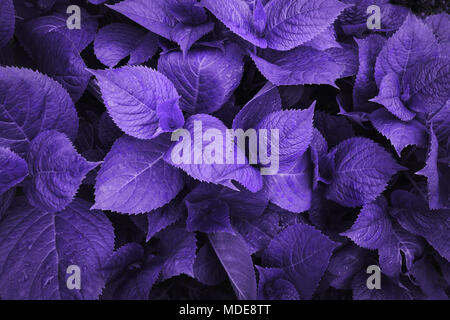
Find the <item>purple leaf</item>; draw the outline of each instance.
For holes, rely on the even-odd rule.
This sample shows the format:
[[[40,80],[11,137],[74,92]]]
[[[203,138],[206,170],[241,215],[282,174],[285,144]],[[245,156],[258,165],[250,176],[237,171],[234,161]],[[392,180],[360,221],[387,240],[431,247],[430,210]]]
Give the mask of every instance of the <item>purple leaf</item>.
[[[387,73],[383,78],[380,84],[380,90],[378,96],[374,98],[369,100],[370,101],[375,102],[382,105],[390,112],[394,115],[401,120],[405,121],[409,121],[413,119],[416,114],[407,108],[404,104],[401,98],[401,88],[398,76],[396,73]]]
[[[2,67],[0,73],[0,145],[9,148],[18,154],[23,155],[27,152],[29,145],[34,138],[42,131],[54,129],[66,134],[73,141],[77,135],[78,125],[78,120],[76,111],[73,103],[68,94],[61,86],[61,85],[43,74],[26,69],[21,69],[9,67]]]
[[[331,25],[341,12],[349,6],[336,0],[316,0],[312,1],[304,0],[271,0],[265,7],[267,14],[267,25],[265,35],[268,47],[273,49],[286,51],[292,49],[309,41],[324,31],[327,27]]]
[[[54,12],[49,15],[39,17],[27,22],[27,27],[32,33],[37,34],[41,37],[45,38],[45,33],[57,32],[65,36],[75,47],[76,51],[81,52],[93,41],[98,27],[97,19],[89,14],[85,9],[80,7],[80,25],[83,26],[79,29],[69,29],[67,26],[67,20],[69,16],[66,12],[66,7],[62,5]]]
[[[314,292],[328,265],[331,256],[338,243],[331,241],[319,231],[310,226],[302,224],[295,224],[285,229],[274,238],[264,253],[263,262],[270,266],[283,269],[287,276],[288,280],[294,284],[302,299],[310,299]]]
[[[333,86],[336,79],[340,78],[343,73],[344,67],[336,63],[328,54],[309,47],[300,47],[286,52],[280,52],[272,50],[264,50],[260,56],[250,52],[250,55],[261,73],[271,82],[276,85],[320,84],[328,84]]]
[[[377,249],[384,245],[392,233],[392,225],[387,212],[387,201],[382,195],[376,200],[369,204],[364,205],[357,219],[351,229],[341,234],[346,236],[356,243],[358,245],[364,248],[371,249]]]
[[[263,250],[268,246],[270,242],[282,228],[280,225],[280,216],[279,212],[282,209],[275,210],[270,206],[259,216],[255,217],[242,215],[236,216],[232,216],[231,220],[233,227],[244,239],[251,254]]]
[[[335,201],[344,206],[357,207],[371,202],[376,199],[381,192],[383,192],[392,176],[399,171],[406,169],[396,163],[389,153],[371,140],[366,138],[351,138],[340,143],[330,154],[331,159],[334,167],[332,180],[327,192],[327,197],[331,200]]]
[[[261,19],[254,20],[254,16],[262,9],[258,7],[252,10],[248,1],[244,0],[202,0],[201,5],[210,11],[227,27],[233,32],[256,46],[263,48],[267,48],[267,43],[262,34],[257,32],[261,29]]]
[[[430,209],[444,209],[442,208],[450,209],[450,187],[448,183],[450,176],[450,169],[448,163],[442,162],[441,164],[439,157],[439,144],[436,136],[432,128],[430,128],[430,146],[428,156],[425,167],[416,173],[418,175],[424,175],[427,179],[429,205]]]
[[[162,74],[152,69],[141,66],[126,66],[118,69],[98,70],[90,70],[96,76],[98,84],[101,90],[104,101],[109,113],[116,124],[126,133],[136,138],[143,139],[152,139],[165,131],[161,126],[159,115],[163,112],[167,112],[162,123],[164,128],[168,120],[178,127],[183,125],[180,122],[180,111],[174,100],[179,97],[175,88],[171,82]],[[157,107],[163,103],[163,107]]]
[[[268,81],[260,90],[239,112],[234,118],[232,127],[235,129],[240,128],[244,130],[251,128],[255,128],[260,121],[269,114],[273,112],[280,111],[282,109],[280,93],[279,94],[278,88]]]
[[[450,211],[448,210],[431,211],[427,208],[425,203],[421,199],[414,195],[405,191],[397,190],[391,195],[392,200],[396,199],[397,202],[393,204],[395,208],[391,210],[391,214],[396,218],[401,226],[408,231],[416,235],[423,237],[438,251],[441,256],[450,261],[450,249],[448,245],[450,241]]]
[[[374,75],[376,59],[379,53],[383,47],[386,40],[383,36],[375,34],[374,35],[370,35],[363,39],[356,39],[356,43],[358,44],[359,60],[359,66],[353,90],[353,103],[355,111],[368,111],[373,110],[373,103],[367,101],[378,94],[378,89],[375,80]]]
[[[330,55],[333,60],[344,68],[344,70],[341,77],[350,77],[356,75],[358,71],[358,48],[355,44],[351,43],[350,44],[342,43],[340,47],[334,47],[326,49],[325,52]]]
[[[257,130],[265,129],[269,131],[275,129],[279,129],[279,159],[280,167],[292,167],[293,162],[299,158],[308,148],[312,140],[313,132],[313,121],[315,102],[313,102],[309,108],[305,110],[286,110],[274,112],[269,114],[259,121],[256,127]],[[270,145],[269,141],[265,141],[266,145]]]
[[[170,13],[166,0],[154,0],[150,1],[144,0],[125,0],[112,5],[106,5],[107,7],[124,15],[130,19],[151,31],[168,39],[171,39],[170,34],[171,30],[177,24],[177,20]]]
[[[404,122],[399,120],[387,111],[383,109],[379,109],[370,114],[370,119],[374,127],[384,136],[390,140],[396,151],[400,157],[402,150],[408,146],[413,145],[421,147],[425,147],[427,143],[427,132],[425,126],[415,119],[408,122]]]
[[[130,64],[137,64],[145,62],[155,54],[158,48],[157,38],[154,34],[143,29],[135,26],[122,23],[111,23],[100,29],[95,38],[94,47],[94,51],[97,58],[106,66],[113,67],[117,65],[121,60],[130,55]],[[142,51],[141,46],[145,46],[146,51],[145,53],[138,51],[139,49]]]
[[[392,281],[387,277],[381,273],[381,290],[372,290],[368,288],[367,283],[367,279],[369,275],[363,270],[353,278],[352,284],[353,298],[355,300],[410,300],[412,299],[407,290],[399,286]]]
[[[300,297],[295,287],[286,277],[285,273],[283,269],[275,268],[265,268],[256,266],[259,274],[258,291],[258,300],[300,300]]]
[[[226,203],[218,199],[214,199],[210,200],[205,200],[193,203],[186,201],[186,205],[188,212],[188,217],[186,221],[186,228],[188,232],[199,231],[206,233],[219,232],[226,232],[234,234],[233,230],[230,223],[229,208]]]
[[[450,43],[450,31],[448,27],[450,23],[450,17],[448,13],[441,13],[435,15],[429,16],[425,19],[425,23],[433,32],[437,39],[440,43]]]
[[[217,285],[224,281],[226,273],[221,264],[217,256],[209,243],[208,243],[201,247],[197,255],[194,265],[194,275],[197,280],[204,284],[212,286]]]
[[[101,211],[89,211],[89,204],[83,200],[76,200],[63,211],[56,213],[50,213],[31,207],[24,198],[17,198],[0,224],[0,294],[3,299],[97,299],[105,284],[105,280],[102,269],[105,263],[112,253],[114,246],[114,233],[111,223]],[[78,266],[81,273],[80,289],[69,290],[66,281],[72,283],[70,276],[73,271],[67,272],[69,266]]]
[[[239,236],[235,236],[228,233],[213,233],[209,235],[210,243],[226,272],[236,295],[239,300],[256,300],[256,278],[252,260],[246,244]]]
[[[409,108],[417,112],[428,113],[435,112],[445,104],[450,98],[450,58],[435,58],[420,65],[416,65],[406,72],[404,79],[404,87],[408,85],[408,104]]]
[[[383,273],[397,281],[402,269],[402,264],[405,263],[406,270],[410,269],[414,260],[422,255],[424,251],[425,245],[424,241],[420,238],[408,232],[396,224],[394,223],[391,235],[385,244],[378,250],[379,258],[379,264]]]
[[[220,50],[212,48],[205,48],[193,49],[185,56],[180,52],[173,52],[162,55],[158,62],[158,70],[170,79],[181,96],[180,107],[185,111],[191,113],[211,113],[216,111],[222,107],[228,100],[239,84],[243,73],[243,61],[238,47],[234,45],[227,45],[224,52]]]
[[[13,37],[15,24],[15,14],[13,0],[5,0],[0,3],[0,48],[4,47],[9,41]]]
[[[316,49],[322,51],[332,48],[341,48],[341,44],[338,43],[336,39],[336,35],[333,24],[331,25],[322,32],[316,36],[311,40],[305,43],[304,42],[304,46],[308,46]]]
[[[316,111],[314,117],[314,125],[320,132],[324,137],[329,145],[329,147],[333,147],[342,141],[343,141],[354,136],[355,134],[351,124],[345,117],[331,115],[327,113],[320,111]]]
[[[162,266],[161,260],[151,256],[145,257],[143,247],[136,243],[132,242],[119,248],[106,263],[104,269],[108,276],[108,284],[102,294],[102,299],[127,300],[147,300],[153,285],[158,279]]]
[[[196,238],[195,233],[190,233],[185,230],[184,226],[182,227],[175,225],[164,230],[158,235],[159,241],[157,250],[161,257],[164,261],[164,265],[161,272],[162,281],[178,275],[183,274],[194,277],[193,267],[196,257]]]
[[[383,77],[390,73],[396,73],[401,84],[406,71],[418,63],[422,62],[430,57],[438,54],[438,45],[435,37],[432,32],[421,20],[410,14],[397,32],[388,40],[378,56],[375,68],[375,80],[379,86]]]
[[[34,29],[33,21],[29,21],[20,27],[16,33],[22,45],[35,61],[40,71],[53,78],[61,84],[69,93],[71,97],[75,102],[79,100],[87,87],[90,77],[85,64],[74,44],[64,35],[57,31],[53,31],[42,34],[37,30],[33,31]]]
[[[291,167],[285,167],[276,174],[274,175],[268,175],[264,177],[264,191],[271,202],[286,210],[296,213],[304,212],[310,208],[312,193],[312,170],[309,154],[299,156],[297,160],[291,160]]]
[[[357,272],[361,270],[366,262],[367,255],[367,251],[358,247],[355,245],[349,245],[335,251],[331,259],[324,278],[329,282],[331,286],[337,289],[350,289],[352,280]]]
[[[197,114],[188,118],[183,129],[179,130],[180,134],[177,138],[182,138],[171,146],[164,156],[164,160],[176,167],[180,168],[194,178],[206,182],[211,182],[215,184],[221,184],[232,188],[236,188],[231,181],[235,180],[252,192],[258,192],[262,187],[262,179],[259,172],[248,164],[243,153],[235,143],[230,144],[232,148],[231,153],[234,157],[232,163],[227,163],[226,154],[226,127],[221,121],[214,117],[204,114]],[[204,141],[205,132],[211,129],[214,134],[208,141]],[[244,158],[244,164],[238,164],[237,158]]]
[[[23,181],[28,174],[28,168],[26,162],[20,157],[12,151],[6,148],[0,147],[0,196],[6,192],[13,187]]]
[[[32,142],[28,152],[27,159],[31,180],[26,184],[25,193],[30,204],[38,208],[47,212],[56,212],[65,209],[72,201],[83,179],[86,177],[87,173],[99,165],[99,163],[89,162],[85,160],[82,156],[78,154],[71,142],[65,135],[53,130],[40,133]]]
[[[183,217],[184,213],[184,209],[182,203],[177,203],[171,202],[161,208],[152,211],[146,214],[147,222],[147,232],[146,241],[148,242],[155,234],[173,224]]]
[[[225,203],[230,210],[230,212],[233,216],[252,219],[261,216],[266,208],[268,203],[268,201],[262,191],[254,193],[246,190],[236,191],[226,187],[211,184],[201,183],[185,197],[185,201],[191,203],[191,204],[200,203],[206,200],[213,200],[217,199]]]
[[[130,214],[144,213],[160,207],[172,200],[182,188],[183,182],[180,172],[163,161],[162,158],[166,148],[158,139],[149,141],[138,140],[127,135],[118,139],[114,144],[111,150],[105,158],[104,162],[98,174],[95,189],[96,202],[94,207],[103,210],[110,210]]]
[[[197,25],[191,26],[193,25],[186,25],[182,23],[177,24],[175,28],[171,32],[171,38],[180,45],[180,49],[181,49],[184,55],[188,52],[192,45],[205,35],[212,31],[214,27],[214,23],[208,21],[208,23]]]

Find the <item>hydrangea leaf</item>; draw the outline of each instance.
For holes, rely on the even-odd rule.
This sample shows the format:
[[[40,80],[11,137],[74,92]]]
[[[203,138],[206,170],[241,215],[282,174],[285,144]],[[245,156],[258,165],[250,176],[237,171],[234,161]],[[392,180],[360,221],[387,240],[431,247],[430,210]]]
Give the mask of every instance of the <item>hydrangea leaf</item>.
[[[263,48],[267,48],[267,43],[262,34],[258,33],[258,29],[263,29],[258,26],[259,19],[254,20],[254,9],[250,7],[250,3],[245,0],[202,0],[201,4],[210,11],[227,27],[233,32],[256,46]],[[256,25],[252,23],[256,21]]]
[[[312,1],[304,0],[272,0],[265,7],[267,14],[267,26],[265,32],[265,37],[268,47],[273,49],[286,51],[292,49],[309,41],[324,31],[327,27],[331,25],[343,10],[349,6],[336,0],[316,0]]]
[[[393,224],[393,227],[391,235],[385,244],[378,249],[379,259],[379,264],[383,273],[395,280],[399,277],[404,263],[407,270],[411,269],[414,260],[422,255],[424,251],[425,245],[424,241],[420,238],[406,231],[397,224]]]
[[[165,110],[168,114],[164,117],[165,121],[171,121],[175,127],[173,130],[182,126],[184,121],[182,118],[181,111],[174,100],[178,98],[179,96],[173,84],[162,74],[150,68],[142,66],[126,66],[118,69],[100,70],[90,70],[96,77],[106,106],[110,115],[116,124],[127,134],[140,139],[152,139],[167,130],[162,129],[158,114]],[[157,109],[160,104],[164,104],[164,108]],[[173,103],[166,103],[169,101],[173,101]]]
[[[24,180],[24,179],[28,174],[28,167],[26,162],[20,157],[12,151],[6,148],[0,147],[0,195],[4,194],[7,191]]]
[[[67,24],[68,15],[66,12],[66,6],[59,6],[57,10],[48,15],[38,17],[28,22],[30,31],[44,37],[46,33],[53,32],[57,32],[63,35],[71,41],[77,51],[80,52],[84,50],[94,39],[98,26],[98,22],[96,17],[90,15],[84,8],[80,7],[80,25],[83,26],[79,29],[68,29]]]
[[[340,78],[344,71],[344,66],[337,64],[330,55],[310,47],[300,47],[286,52],[281,52],[267,49],[263,51],[262,55],[250,54],[260,72],[271,82],[276,85],[320,84],[328,84],[333,86],[336,79]]]
[[[234,232],[231,226],[229,212],[229,208],[227,204],[219,199],[212,199],[193,203],[186,201],[186,205],[188,212],[188,217],[186,221],[186,228],[189,232],[200,231],[205,233],[220,232],[228,232],[234,235]]]
[[[161,273],[161,279],[164,280],[181,274],[185,274],[194,278],[194,273],[193,268],[196,257],[196,238],[195,233],[187,232],[184,226],[174,225],[165,229],[158,235],[159,241],[157,248],[158,253],[160,258],[164,260],[164,264]]]
[[[60,84],[43,74],[26,69],[21,69],[9,67],[1,67],[0,72],[0,145],[9,148],[13,151],[21,155],[25,155],[31,142],[40,132],[53,129],[66,134],[72,141],[75,139],[78,129],[78,119],[76,110],[72,101],[68,93],[64,90]]]
[[[211,113],[216,111],[222,107],[228,100],[239,84],[243,73],[243,63],[241,55],[238,48],[234,45],[226,45],[224,51],[212,48],[201,48],[192,50],[184,56],[181,52],[173,52],[162,55],[158,62],[158,70],[168,77],[173,83],[179,94],[181,95],[180,106],[183,110],[192,114],[199,113]]]
[[[154,34],[143,29],[124,23],[112,23],[101,28],[95,38],[94,45],[94,51],[97,58],[106,66],[113,67],[117,65],[121,60],[130,55],[130,64],[136,64],[143,63],[154,55],[158,48],[157,39]],[[140,51],[138,51],[141,46],[145,46],[146,51],[144,56]]]
[[[153,285],[157,280],[160,274],[162,266],[162,261],[154,256],[150,255],[146,257],[144,253],[144,249],[137,243],[131,242],[117,249],[105,265],[104,270],[108,277],[108,283],[101,296],[102,299],[125,300],[147,300]]]
[[[287,228],[281,232],[273,239],[264,253],[263,262],[269,266],[283,269],[289,281],[294,284],[302,299],[310,299],[314,292],[327,267],[333,251],[339,244],[332,241],[322,234],[321,232],[310,226],[302,224],[295,224]]]
[[[210,182],[216,184],[221,184],[235,189],[236,187],[232,184],[232,180],[236,181],[252,192],[258,192],[262,187],[262,179],[260,173],[248,163],[243,152],[239,149],[235,143],[230,143],[234,157],[231,163],[227,163],[226,154],[226,127],[220,120],[212,116],[204,114],[196,114],[187,119],[183,131],[178,131],[183,134],[179,136],[180,140],[172,145],[165,155],[164,160],[176,167],[180,168],[194,178],[204,182]],[[215,134],[210,141],[204,141],[204,133],[210,129],[213,129]],[[214,149],[209,153],[205,151],[206,147],[212,145],[212,140]],[[237,158],[244,158],[244,164],[238,164]],[[186,152],[185,158],[179,154]],[[209,158],[214,155],[214,159]]]
[[[232,127],[235,129],[240,128],[244,130],[251,128],[255,128],[260,121],[266,116],[272,112],[281,111],[282,107],[280,94],[277,87],[268,81],[250,101],[249,100],[234,118]]]
[[[355,111],[368,111],[373,110],[373,103],[367,101],[378,94],[378,89],[375,80],[374,74],[376,59],[379,53],[382,49],[386,40],[383,36],[376,34],[372,34],[363,39],[357,39],[355,40],[358,45],[359,61],[358,73],[357,74],[353,90],[353,103]]]
[[[351,229],[341,234],[346,236],[360,246],[369,249],[376,249],[381,247],[389,238],[392,232],[392,225],[387,212],[387,201],[382,195],[376,200],[369,204],[364,205],[361,210],[357,219]]]
[[[150,212],[146,214],[147,220],[147,233],[146,240],[147,242],[160,231],[164,229],[173,224],[183,217],[184,211],[181,203],[175,203],[172,201],[164,206]]]
[[[95,189],[96,202],[94,208],[105,210],[110,210],[130,214],[144,213],[163,206],[175,197],[184,185],[180,172],[162,160],[166,147],[159,139],[147,141],[136,139],[125,135],[117,140],[105,158],[104,162],[98,174]]]
[[[97,299],[105,284],[105,280],[102,268],[113,252],[114,246],[114,233],[111,223],[101,211],[89,211],[89,203],[78,199],[73,202],[63,211],[56,213],[49,213],[30,206],[25,199],[18,197],[0,223],[0,283],[0,294],[3,299],[65,299]],[[78,266],[81,273],[80,289],[69,290],[66,282],[70,281],[69,276],[74,272],[69,266]]]
[[[408,104],[409,108],[417,112],[428,113],[435,112],[445,104],[450,98],[450,57],[448,58],[437,58],[430,60],[425,63],[413,67],[408,71],[406,72],[403,86],[408,88]]]
[[[405,168],[396,163],[394,159],[380,146],[369,139],[365,138],[351,138],[340,143],[330,154],[334,167],[332,180],[327,192],[327,197],[331,200],[335,201],[344,206],[356,207],[369,203],[376,199],[381,192],[383,192],[392,176],[400,170],[404,170]]]
[[[280,167],[284,167],[287,166],[292,167],[292,163],[302,155],[308,148],[312,140],[313,132],[313,121],[315,102],[313,102],[309,108],[304,110],[286,110],[274,112],[269,114],[259,121],[256,127],[257,130],[265,129],[269,131],[275,129],[279,129],[279,149],[278,154]],[[266,135],[266,141],[259,141],[269,146],[271,143]]]
[[[286,278],[285,273],[283,269],[275,268],[264,268],[256,265],[259,274],[258,291],[258,300],[300,300],[300,297],[294,285]]]
[[[401,120],[405,121],[409,121],[413,119],[416,114],[405,106],[401,98],[401,87],[397,73],[390,73],[384,76],[380,84],[380,90],[378,96],[374,98],[369,100],[370,101],[375,102],[382,105],[390,112],[394,115]]]
[[[450,17],[448,13],[440,13],[435,15],[429,16],[425,19],[425,23],[433,32],[440,43],[450,43],[450,31],[447,26],[450,24]]]
[[[30,204],[38,208],[47,212],[56,212],[65,209],[72,201],[82,181],[86,176],[88,172],[95,168],[100,163],[88,162],[82,156],[78,154],[71,142],[65,135],[53,130],[41,132],[31,143],[27,156],[27,161],[30,173],[31,179],[27,184],[25,189],[25,193]]]
[[[271,202],[288,211],[296,213],[304,212],[310,208],[312,195],[312,171],[309,154],[305,154],[292,162],[290,167],[286,167],[282,169],[276,174],[272,175],[268,175],[264,177],[264,191]]]
[[[106,5],[107,7],[124,15],[147,29],[168,39],[171,39],[170,34],[172,28],[177,24],[177,20],[170,13],[166,0],[156,0],[152,1],[140,0],[125,0],[112,5]]]
[[[74,44],[64,35],[57,31],[53,31],[45,33],[41,33],[37,30],[33,31],[34,26],[32,20],[23,24],[16,33],[21,43],[26,50],[35,61],[40,71],[50,76],[61,84],[69,93],[71,97],[75,102],[79,100],[87,87],[90,77],[85,64]]]
[[[227,233],[213,233],[209,235],[210,243],[226,272],[237,298],[241,300],[256,300],[256,278],[252,260],[245,243],[240,236]]]
[[[430,209],[444,209],[442,208],[450,209],[450,188],[448,184],[448,180],[450,177],[450,170],[449,165],[439,159],[439,143],[432,127],[430,129],[430,147],[425,167],[416,173],[416,174],[425,176],[427,178],[429,205]]]
[[[401,226],[408,231],[424,238],[432,245],[441,256],[450,261],[450,249],[448,245],[450,238],[450,211],[447,209],[436,211],[430,211],[421,199],[414,195],[405,191],[397,190],[390,196],[393,199],[402,197],[402,202],[393,204],[395,208],[391,210],[392,215],[396,218]]]
[[[405,72],[416,64],[428,59],[428,58],[438,54],[438,44],[436,39],[431,30],[418,18],[410,14],[406,19],[398,31],[388,40],[378,56],[375,68],[375,78],[378,85],[380,84],[383,77],[390,73],[396,73],[401,83]]]
[[[404,122],[398,119],[384,109],[379,109],[370,114],[370,119],[374,127],[384,136],[390,140],[396,151],[400,157],[402,150],[408,146],[413,145],[421,147],[425,147],[427,143],[427,131],[424,125],[418,121],[414,119],[408,122]]]
[[[209,243],[208,243],[201,247],[197,255],[194,265],[194,274],[196,279],[202,283],[210,286],[217,285],[224,281],[226,273],[218,258],[213,249]]]

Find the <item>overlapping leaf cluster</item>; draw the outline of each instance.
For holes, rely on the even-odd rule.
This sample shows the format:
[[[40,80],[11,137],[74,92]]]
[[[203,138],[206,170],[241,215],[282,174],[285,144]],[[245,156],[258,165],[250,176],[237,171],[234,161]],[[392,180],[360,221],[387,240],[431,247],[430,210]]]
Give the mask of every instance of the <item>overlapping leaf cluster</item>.
[[[420,18],[407,8],[381,0],[129,0],[51,1],[2,0],[0,4],[0,298],[5,299],[234,299],[448,299],[450,280],[450,55],[450,15],[441,13]],[[195,122],[201,120],[203,133],[210,128],[224,134],[227,129],[279,129],[279,169],[275,175],[261,175],[266,163],[250,163],[251,154],[236,147],[233,157],[245,160],[234,164],[176,163],[171,156],[177,146],[170,134],[182,127],[194,136]],[[382,270],[381,290],[368,290],[366,268],[377,264]],[[66,8],[73,3],[81,7],[81,29],[68,29]],[[367,29],[367,7],[376,3],[381,9],[381,29]],[[66,269],[73,264],[81,267],[81,289],[68,289]],[[182,156],[192,160],[196,157],[193,139],[191,152]]]

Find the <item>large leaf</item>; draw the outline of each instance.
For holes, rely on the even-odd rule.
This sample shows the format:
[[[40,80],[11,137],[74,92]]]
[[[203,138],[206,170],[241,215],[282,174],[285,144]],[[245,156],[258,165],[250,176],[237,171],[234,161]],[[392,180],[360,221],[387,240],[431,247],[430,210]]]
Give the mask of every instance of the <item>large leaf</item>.
[[[334,86],[335,80],[341,77],[344,71],[344,66],[337,64],[330,55],[310,47],[299,47],[286,52],[281,52],[268,49],[263,51],[261,55],[249,53],[261,73],[271,82],[276,85],[320,84],[329,84]]]
[[[148,212],[164,205],[174,198],[184,185],[180,172],[166,163],[162,159],[166,147],[157,140],[143,141],[125,135],[117,140],[106,157],[97,177],[95,188],[96,202],[94,208],[132,214]]]
[[[142,66],[126,66],[118,69],[98,70],[90,70],[96,77],[106,106],[110,115],[116,124],[127,134],[140,139],[151,139],[163,132],[174,130],[182,126],[184,122],[183,116],[178,106],[178,102],[179,96],[173,84],[162,74],[152,69]]]
[[[66,134],[73,141],[77,135],[78,125],[78,118],[74,105],[67,92],[63,89],[59,83],[40,73],[26,69],[22,69],[7,67],[2,67],[0,73],[0,145],[6,147],[22,155],[25,154],[32,140],[42,131],[54,129]]]
[[[97,299],[105,283],[102,267],[113,252],[114,244],[114,233],[111,223],[101,211],[89,211],[89,203],[82,200],[76,200],[63,211],[56,213],[50,213],[31,207],[24,198],[18,197],[0,223],[0,296],[4,299]],[[80,275],[80,289],[69,289],[66,282],[73,271],[68,272],[68,266],[79,266]]]
[[[232,183],[232,179],[238,182],[252,192],[258,192],[262,187],[262,179],[260,173],[248,163],[243,152],[238,147],[235,142],[227,143],[226,136],[226,127],[221,121],[212,116],[204,114],[198,114],[190,117],[185,124],[184,129],[180,129],[178,137],[179,141],[174,143],[164,156],[164,160],[188,173],[192,177],[201,181],[224,185],[236,189]],[[208,131],[214,133],[208,140],[204,141],[204,134]],[[232,148],[230,153],[231,157],[230,161],[227,160],[227,144]],[[243,164],[238,163],[239,158],[244,159]]]
[[[266,5],[265,9],[267,13],[267,26],[265,32],[268,47],[278,50],[290,50],[312,39],[321,33],[330,25],[331,25],[341,12],[348,6],[343,3],[336,0],[272,0]]]
[[[310,299],[314,292],[327,267],[333,251],[339,244],[329,239],[319,231],[310,226],[302,224],[296,224],[287,228],[280,233],[273,239],[264,253],[263,262],[272,267],[280,268],[284,270],[289,280],[294,284],[302,299]]]
[[[238,47],[234,45],[226,45],[224,51],[213,48],[202,48],[194,49],[185,55],[180,52],[175,51],[162,55],[158,62],[158,70],[168,77],[173,83],[179,94],[181,95],[180,106],[183,110],[193,114],[198,113],[211,113],[216,111],[225,104],[239,84],[243,73],[243,63],[241,54]]]
[[[354,207],[369,203],[376,199],[381,192],[383,192],[392,176],[400,170],[404,170],[405,168],[396,163],[394,159],[380,146],[369,139],[365,138],[352,138],[342,142],[330,153],[334,168],[332,180],[327,192],[327,197],[332,200],[337,202],[342,205],[347,206]]]

